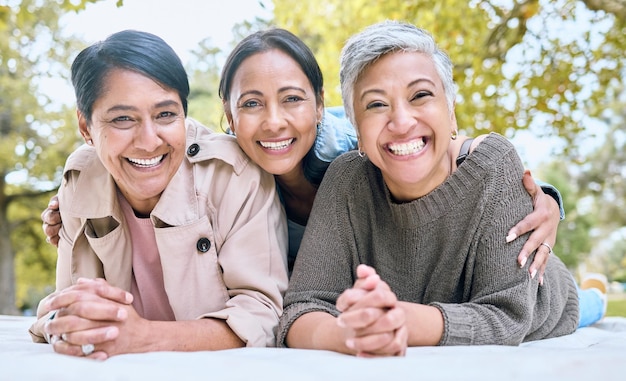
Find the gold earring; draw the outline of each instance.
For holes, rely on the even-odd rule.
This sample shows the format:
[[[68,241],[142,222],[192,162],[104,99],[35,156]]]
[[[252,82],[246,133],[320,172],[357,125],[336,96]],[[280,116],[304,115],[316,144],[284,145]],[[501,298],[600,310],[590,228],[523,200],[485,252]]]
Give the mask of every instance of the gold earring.
[[[451,138],[452,140],[456,140],[458,136],[458,132],[455,128],[451,134]]]

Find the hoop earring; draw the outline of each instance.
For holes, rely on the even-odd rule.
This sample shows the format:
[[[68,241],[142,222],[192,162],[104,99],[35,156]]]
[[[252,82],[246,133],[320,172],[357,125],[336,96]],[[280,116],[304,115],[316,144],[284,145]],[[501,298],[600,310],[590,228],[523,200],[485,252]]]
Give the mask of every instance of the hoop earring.
[[[451,134],[451,138],[452,140],[456,140],[458,136],[458,131],[455,129]]]
[[[357,150],[359,157],[364,158],[366,156],[365,152],[361,150],[361,148],[360,143],[357,148]]]

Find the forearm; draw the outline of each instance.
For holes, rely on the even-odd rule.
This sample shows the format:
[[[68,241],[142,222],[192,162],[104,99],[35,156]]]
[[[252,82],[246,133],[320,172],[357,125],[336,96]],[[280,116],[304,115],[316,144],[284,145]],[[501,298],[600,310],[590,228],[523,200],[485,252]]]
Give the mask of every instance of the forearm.
[[[355,354],[355,352],[347,347],[344,342],[346,338],[342,330],[337,324],[337,318],[327,313],[318,311],[314,311],[301,315],[292,325],[287,333],[286,342],[288,347],[293,348],[327,350],[348,354]]]
[[[400,307],[404,309],[406,318],[406,324],[409,333],[408,342],[408,347],[421,346],[436,346],[440,341],[443,334],[444,326],[444,320],[440,310],[436,307],[413,303],[405,302],[399,302]]]
[[[200,320],[166,322],[162,321],[151,321],[146,324],[142,330],[142,341],[136,342],[137,348],[136,352],[167,351],[197,351],[230,349],[234,348],[245,347],[245,343],[231,330],[224,320],[216,319],[198,319]]]

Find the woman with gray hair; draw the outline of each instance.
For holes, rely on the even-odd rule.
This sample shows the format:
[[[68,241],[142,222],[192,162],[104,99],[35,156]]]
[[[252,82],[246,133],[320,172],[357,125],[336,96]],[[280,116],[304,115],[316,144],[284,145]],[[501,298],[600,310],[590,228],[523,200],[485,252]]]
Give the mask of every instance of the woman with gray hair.
[[[579,318],[577,290],[571,274],[555,255],[548,262],[543,286],[523,268],[513,265],[515,257],[528,238],[528,233],[513,242],[505,242],[506,229],[532,210],[532,201],[519,180],[524,170],[513,145],[502,136],[493,133],[474,140],[475,149],[469,155],[458,157],[461,151],[454,108],[455,89],[450,60],[427,32],[410,24],[389,21],[373,25],[349,39],[342,52],[340,76],[345,109],[358,134],[359,151],[342,155],[331,164],[319,189],[291,278],[278,331],[279,346],[323,349],[364,356],[403,355],[409,346],[502,344],[507,345],[569,334],[577,328]]]

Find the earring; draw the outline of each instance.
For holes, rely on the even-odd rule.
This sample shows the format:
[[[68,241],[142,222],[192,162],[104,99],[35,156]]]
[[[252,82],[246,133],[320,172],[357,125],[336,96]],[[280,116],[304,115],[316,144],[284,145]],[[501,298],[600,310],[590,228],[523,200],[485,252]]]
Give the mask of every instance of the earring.
[[[451,138],[452,140],[456,140],[458,136],[458,131],[455,129],[451,134]]]
[[[93,146],[93,141],[90,139],[88,139],[87,142],[87,144],[91,146],[92,144]]]
[[[357,149],[358,150],[358,154],[361,158],[365,157],[365,152],[361,150],[361,146],[359,143]]]

